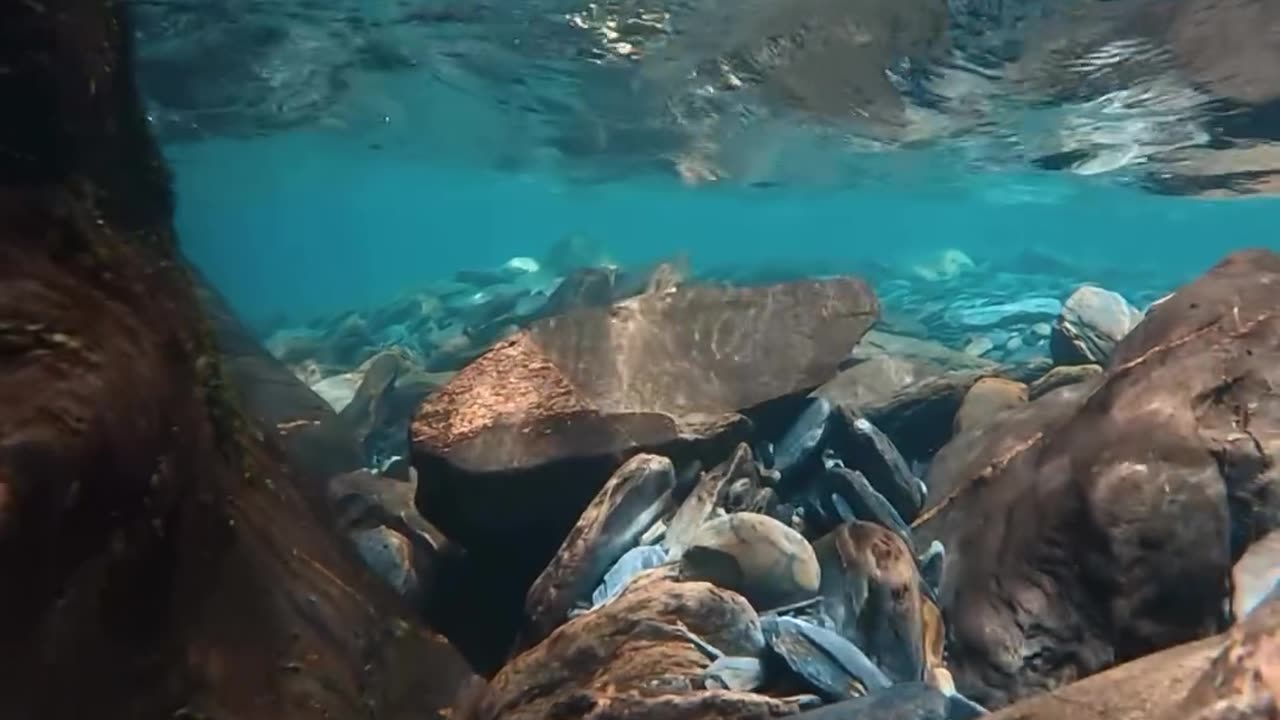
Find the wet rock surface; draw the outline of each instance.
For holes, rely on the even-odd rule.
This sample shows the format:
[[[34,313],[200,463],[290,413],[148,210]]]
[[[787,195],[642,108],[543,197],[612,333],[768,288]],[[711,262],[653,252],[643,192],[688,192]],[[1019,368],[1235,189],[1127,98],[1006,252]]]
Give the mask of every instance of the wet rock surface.
[[[208,317],[175,242],[168,173],[151,141],[132,83],[131,31],[119,5],[67,0],[39,5],[15,4],[0,8],[0,56],[9,111],[0,127],[0,145],[23,153],[4,153],[0,201],[0,524],[0,716],[15,718],[100,718],[183,717],[293,718],[444,717],[475,678],[461,656],[376,580],[308,501],[321,495],[313,473],[346,465],[341,453],[317,453],[310,466],[292,461],[309,450],[285,437],[275,423],[299,417],[332,421],[305,393],[276,385],[274,361],[236,344],[219,317]]]
[[[953,549],[940,595],[954,631],[953,664],[958,687],[981,702],[1000,704],[1219,629],[1228,572],[1245,545],[1277,525],[1274,459],[1280,440],[1275,394],[1280,310],[1274,284],[1280,281],[1280,257],[1262,250],[1236,253],[1159,305],[1116,347],[1105,373],[1094,381],[1056,390],[971,435],[961,433],[935,460],[929,473],[930,503],[916,531]]]

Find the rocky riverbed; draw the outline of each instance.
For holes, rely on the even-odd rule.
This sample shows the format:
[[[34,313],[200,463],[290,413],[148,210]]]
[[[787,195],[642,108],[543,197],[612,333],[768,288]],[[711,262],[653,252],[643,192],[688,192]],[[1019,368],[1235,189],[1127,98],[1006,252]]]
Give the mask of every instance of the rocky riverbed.
[[[1107,681],[1144,666],[1143,679],[1187,672],[1183,643],[1204,669],[1216,650],[1242,642],[1268,610],[1247,611],[1268,595],[1280,557],[1264,539],[1280,519],[1272,458],[1280,444],[1280,406],[1276,402],[1280,257],[1263,251],[1238,253],[1180,289],[1121,274],[1110,278],[1122,292],[1073,278],[1044,256],[980,264],[953,250],[927,268],[868,268],[872,282],[845,275],[786,279],[730,270],[698,276],[680,262],[639,269],[589,264],[550,273],[540,261],[520,257],[493,271],[466,273],[400,303],[271,337],[266,344],[335,409],[337,426],[357,430],[369,468],[333,478],[328,497],[347,511],[343,527],[367,562],[491,679],[475,718],[968,718],[1025,700],[1038,718],[1070,717],[1039,695],[1082,681],[1099,690],[1095,717],[1117,717],[1106,703],[1135,703]],[[1253,546],[1253,565],[1232,566]]]

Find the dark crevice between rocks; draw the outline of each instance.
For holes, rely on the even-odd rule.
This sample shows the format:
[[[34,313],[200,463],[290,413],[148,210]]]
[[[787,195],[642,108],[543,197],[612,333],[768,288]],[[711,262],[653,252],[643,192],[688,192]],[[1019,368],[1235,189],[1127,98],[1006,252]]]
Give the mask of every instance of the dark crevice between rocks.
[[[493,676],[510,657],[524,623],[524,603],[529,587],[552,559],[569,531],[611,473],[640,451],[652,452],[670,458],[678,469],[696,464],[709,469],[731,454],[739,441],[751,444],[777,438],[792,424],[809,402],[807,389],[745,410],[747,434],[731,433],[712,441],[677,441],[655,448],[637,449],[613,456],[565,459],[532,469],[523,469],[492,484],[510,490],[521,486],[555,496],[554,511],[541,513],[536,521],[519,528],[495,527],[480,529],[460,523],[452,510],[461,500],[451,495],[444,484],[421,483],[417,503],[425,518],[465,548],[465,555],[444,560],[439,574],[449,591],[435,593],[424,609],[429,623],[450,639],[481,675]],[[438,472],[457,472],[440,458],[422,458],[415,461],[422,478]],[[582,477],[599,478],[598,482],[582,483]]]

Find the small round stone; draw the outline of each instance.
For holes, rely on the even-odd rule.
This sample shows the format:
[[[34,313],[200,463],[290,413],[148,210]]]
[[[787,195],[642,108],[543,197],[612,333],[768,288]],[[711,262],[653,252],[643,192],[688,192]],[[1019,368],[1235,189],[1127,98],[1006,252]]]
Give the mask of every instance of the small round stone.
[[[820,585],[820,569],[814,550],[801,534],[773,518],[762,514],[743,512],[728,515],[709,522],[701,528],[682,559],[682,576],[689,580],[704,580],[741,594],[757,609],[764,610],[805,600],[816,596]]]

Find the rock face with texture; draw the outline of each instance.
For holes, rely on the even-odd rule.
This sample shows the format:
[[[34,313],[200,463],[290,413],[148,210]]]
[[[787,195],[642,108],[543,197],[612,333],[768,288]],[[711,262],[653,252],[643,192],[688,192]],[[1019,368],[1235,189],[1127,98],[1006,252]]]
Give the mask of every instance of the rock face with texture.
[[[703,582],[677,582],[662,568],[637,578],[617,599],[596,611],[575,618],[552,632],[543,642],[509,662],[492,680],[489,713],[482,720],[543,720],[556,717],[592,718],[599,717],[680,719],[770,717],[794,713],[797,708],[792,703],[752,694],[723,691],[693,693],[703,687],[703,673],[713,660],[686,636],[688,632],[728,655],[759,658],[764,644],[759,618],[743,597]]]
[[[814,395],[825,399],[849,412],[865,417],[888,436],[904,455],[910,458],[926,457],[937,451],[951,436],[954,418],[969,388],[981,379],[996,374],[996,366],[927,342],[917,341],[906,343],[881,341],[880,345],[886,352],[856,350],[854,363],[815,391]],[[888,354],[889,349],[902,354]]]
[[[1280,256],[1266,251],[1244,251],[1232,255],[1157,307],[1116,347],[1106,372],[1097,380],[1059,389],[1007,414],[996,423],[959,436],[937,458],[930,469],[930,506],[916,523],[920,541],[941,540],[950,553],[940,594],[953,631],[952,665],[960,691],[989,707],[1058,685],[1141,655],[1211,634],[1222,625],[1228,573],[1247,542],[1276,527],[1280,518],[1280,480],[1275,463],[1280,441],[1280,293]]]
[[[727,515],[704,525],[685,552],[681,562],[682,578],[709,581],[744,595],[758,610],[766,610],[815,597],[820,585],[820,569],[812,547],[799,533],[771,517],[754,513],[742,512]]]
[[[853,641],[897,683],[924,680],[926,661],[923,600],[920,591],[921,582],[912,552],[896,534],[878,525],[855,521],[841,526],[814,543],[814,547],[822,568],[822,608],[841,635]]]
[[[1021,701],[991,716],[993,720],[1211,720],[1273,717],[1280,709],[1275,702],[1280,693],[1275,680],[1276,642],[1280,635],[1280,598],[1272,597],[1230,632],[1170,648],[1122,665],[1054,691]]]
[[[490,350],[454,377],[451,383],[421,406],[412,427],[413,453],[422,475],[460,494],[485,485],[480,476],[535,468],[559,460],[598,457],[671,443],[688,436],[701,437],[722,426],[713,419],[810,389],[826,381],[878,314],[877,302],[865,282],[848,278],[756,288],[695,287],[638,296],[607,308],[588,308],[544,320]],[[458,510],[499,525],[529,512],[523,502],[508,511],[499,503],[508,492],[492,493],[481,509],[460,501]]]
[[[321,523],[304,497],[310,493],[275,441],[276,432],[240,393],[234,368],[226,368],[173,234],[170,180],[132,87],[131,28],[122,5],[84,0],[0,4],[0,51],[6,112],[0,127],[0,147],[22,149],[0,158],[0,501],[0,717],[59,720],[92,714],[105,720],[172,717],[235,717],[243,720],[368,719],[372,707],[383,717],[442,718],[472,675],[455,650],[425,628],[342,547],[343,539]]]
[[[1078,289],[1068,298],[1054,326],[1050,346],[1055,362],[1066,365],[1095,363],[1105,364],[1116,344],[1121,340],[1142,320],[1143,314],[1117,293],[1094,286],[1086,285]]]

